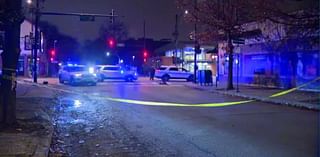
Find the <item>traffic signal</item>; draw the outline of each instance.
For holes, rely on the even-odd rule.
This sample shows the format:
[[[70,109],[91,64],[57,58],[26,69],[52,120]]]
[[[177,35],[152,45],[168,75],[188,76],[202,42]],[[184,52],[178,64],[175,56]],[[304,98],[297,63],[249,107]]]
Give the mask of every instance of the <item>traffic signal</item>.
[[[145,63],[146,63],[148,55],[148,51],[146,50],[144,50],[143,53],[143,59]]]
[[[115,40],[113,38],[109,38],[107,42],[107,43],[109,47],[110,48],[114,48],[116,44]]]
[[[56,54],[56,53],[54,49],[53,50],[52,49],[50,53],[51,55],[53,58]]]
[[[56,52],[53,48],[50,52],[50,61],[53,62],[55,60]]]
[[[147,58],[148,54],[146,50],[144,50],[143,54],[144,58]]]

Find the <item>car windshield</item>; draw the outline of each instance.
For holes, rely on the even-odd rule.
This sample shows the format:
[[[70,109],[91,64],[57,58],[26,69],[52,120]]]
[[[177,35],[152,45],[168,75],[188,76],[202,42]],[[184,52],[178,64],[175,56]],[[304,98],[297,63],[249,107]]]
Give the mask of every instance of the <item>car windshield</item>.
[[[165,70],[167,68],[165,67],[160,67],[159,70]]]
[[[67,71],[72,72],[78,72],[85,71],[85,67],[69,67],[69,70]]]
[[[105,67],[104,70],[109,70],[116,71],[120,70],[120,67]]]

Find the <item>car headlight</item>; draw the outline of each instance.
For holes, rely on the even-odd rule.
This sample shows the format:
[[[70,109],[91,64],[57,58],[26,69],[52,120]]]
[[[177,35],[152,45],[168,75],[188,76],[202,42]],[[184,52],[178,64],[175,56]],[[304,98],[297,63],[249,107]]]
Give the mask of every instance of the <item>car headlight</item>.
[[[90,67],[89,69],[89,73],[93,74],[95,71],[93,67]]]
[[[81,74],[76,74],[73,76],[77,77],[81,77],[83,75]]]

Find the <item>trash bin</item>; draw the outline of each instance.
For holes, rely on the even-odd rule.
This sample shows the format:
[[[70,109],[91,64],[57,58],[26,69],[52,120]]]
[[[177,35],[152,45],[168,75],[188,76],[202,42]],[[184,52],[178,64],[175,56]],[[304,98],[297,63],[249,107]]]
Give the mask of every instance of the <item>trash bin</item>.
[[[205,75],[205,83],[204,81],[205,85],[208,85],[213,86],[212,71],[210,70],[206,70],[204,71]]]
[[[197,73],[197,82],[202,86],[204,83],[205,81],[204,78],[205,80],[204,75],[204,71],[202,70],[198,70]]]

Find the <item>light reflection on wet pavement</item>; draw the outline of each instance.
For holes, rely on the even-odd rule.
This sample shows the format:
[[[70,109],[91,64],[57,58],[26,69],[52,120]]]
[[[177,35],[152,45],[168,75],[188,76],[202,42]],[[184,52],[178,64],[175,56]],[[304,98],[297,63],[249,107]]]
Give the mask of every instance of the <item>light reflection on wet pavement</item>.
[[[65,95],[58,98],[60,103],[55,108],[55,130],[51,152],[51,156],[81,156],[85,157],[92,156],[149,156],[149,153],[141,143],[115,120],[113,115],[117,113],[113,108],[105,103],[101,103],[84,97],[77,97],[70,95]]]

